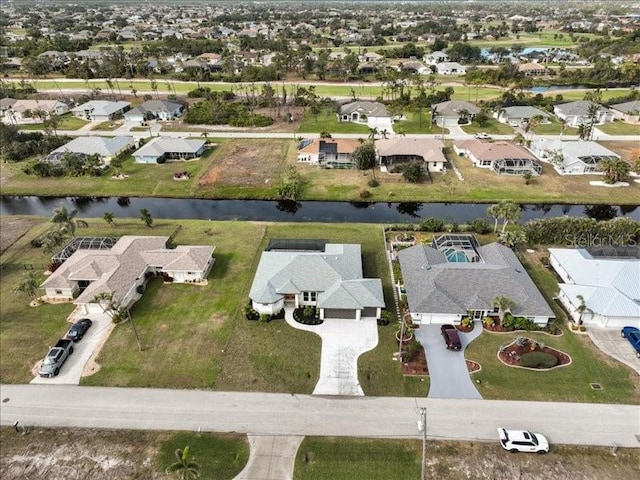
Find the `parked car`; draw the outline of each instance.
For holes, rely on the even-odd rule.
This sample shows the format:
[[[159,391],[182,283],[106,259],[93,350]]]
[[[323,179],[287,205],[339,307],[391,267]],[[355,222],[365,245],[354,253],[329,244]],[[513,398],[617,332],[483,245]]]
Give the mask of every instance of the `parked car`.
[[[445,343],[447,349],[452,350],[461,350],[461,342],[457,331],[454,325],[446,324],[441,326],[441,333],[444,339]]]
[[[482,132],[475,134],[474,138],[479,139],[491,139],[492,137],[486,133],[485,132]]]
[[[640,358],[640,331],[638,328],[630,326],[625,326],[621,331],[621,337],[626,338],[635,350],[636,352],[636,357]]]
[[[53,377],[59,374],[60,369],[66,360],[73,352],[73,341],[69,339],[60,339],[56,344],[56,345],[50,348],[38,372],[39,376],[44,377]]]
[[[87,318],[83,318],[77,322],[73,324],[73,325],[69,330],[67,334],[67,338],[77,342],[81,340],[86,332],[92,325],[92,321]]]
[[[507,430],[503,428],[497,428],[502,447],[512,453],[521,452],[533,452],[541,454],[549,453],[549,444],[547,440],[542,434],[519,430]]]

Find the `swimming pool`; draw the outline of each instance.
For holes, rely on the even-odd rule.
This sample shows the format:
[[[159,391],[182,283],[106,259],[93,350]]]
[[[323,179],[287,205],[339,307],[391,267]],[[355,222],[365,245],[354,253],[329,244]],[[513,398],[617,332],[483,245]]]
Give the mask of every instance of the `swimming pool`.
[[[446,256],[448,262],[463,263],[467,263],[469,261],[465,253],[461,251],[453,249],[446,249],[444,252]]]

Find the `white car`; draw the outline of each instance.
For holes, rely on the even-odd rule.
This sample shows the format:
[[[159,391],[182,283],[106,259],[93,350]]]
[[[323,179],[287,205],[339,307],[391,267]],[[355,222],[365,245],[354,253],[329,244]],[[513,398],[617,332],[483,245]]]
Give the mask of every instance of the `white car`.
[[[540,434],[527,431],[517,430],[507,430],[503,428],[497,428],[502,447],[512,453],[521,452],[533,452],[541,454],[549,453],[549,444],[546,438]]]
[[[480,132],[482,133],[477,133],[475,136],[476,139],[491,139],[491,136],[484,132]]]

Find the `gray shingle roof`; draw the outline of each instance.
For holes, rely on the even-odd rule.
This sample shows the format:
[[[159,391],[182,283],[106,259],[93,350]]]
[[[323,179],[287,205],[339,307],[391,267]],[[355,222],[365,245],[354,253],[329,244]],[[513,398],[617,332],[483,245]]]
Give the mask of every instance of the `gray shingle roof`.
[[[83,113],[88,110],[95,116],[107,116],[123,110],[131,104],[129,102],[119,101],[112,101],[92,100],[72,109],[72,112],[76,112]]]
[[[89,136],[83,136],[75,138],[66,144],[56,149],[52,153],[64,153],[68,152],[89,155],[97,154],[103,157],[108,157],[113,155],[134,144],[134,138],[129,136],[118,136],[111,138],[107,137]]]
[[[470,114],[477,114],[481,111],[475,104],[465,101],[459,101],[448,101],[439,103],[434,105],[433,107],[435,110],[437,116],[458,116],[462,110],[466,110]]]
[[[364,101],[356,101],[340,106],[340,114],[350,114],[354,112],[359,111],[365,112],[368,116],[379,117],[389,117],[389,114],[384,104],[378,102]]]
[[[160,156],[166,153],[195,153],[206,144],[206,140],[171,138],[157,137],[133,153],[133,156]]]
[[[479,248],[478,252],[484,261],[476,263],[459,263],[442,261],[441,252],[425,245],[417,245],[400,251],[398,255],[402,271],[410,311],[417,313],[466,314],[469,309],[492,310],[492,301],[496,296],[505,295],[516,303],[512,311],[514,315],[554,317],[553,312],[513,252],[500,244],[494,243]],[[438,263],[432,263],[429,259],[435,259]]]
[[[555,105],[555,109],[563,114],[567,116],[589,116],[589,108],[593,105],[598,105],[598,112],[605,112],[609,111],[609,109],[590,101],[578,101]]]
[[[632,114],[636,114],[640,113],[640,100],[636,100],[634,101],[626,102],[612,105],[609,107],[615,110],[623,113]]]
[[[541,116],[547,118],[551,115],[545,112],[534,107],[528,106],[513,106],[511,107],[507,107],[502,109],[504,112],[503,116],[510,118],[531,118],[537,116]]]

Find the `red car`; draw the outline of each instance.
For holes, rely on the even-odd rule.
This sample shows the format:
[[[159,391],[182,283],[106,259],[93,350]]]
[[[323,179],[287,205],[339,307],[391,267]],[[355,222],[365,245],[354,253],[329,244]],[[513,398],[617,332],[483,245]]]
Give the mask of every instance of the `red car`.
[[[457,331],[455,326],[449,324],[445,324],[441,326],[441,333],[444,339],[445,343],[447,349],[452,350],[461,350],[461,342]]]

